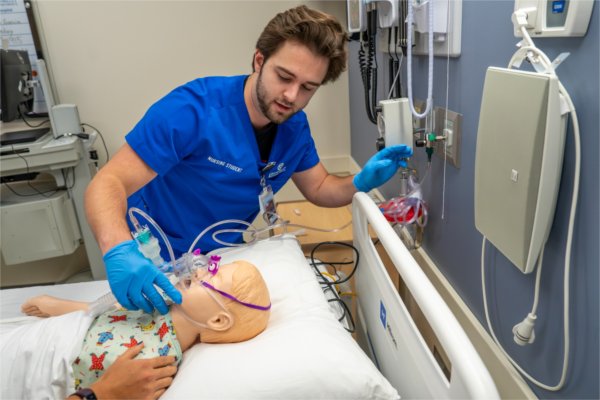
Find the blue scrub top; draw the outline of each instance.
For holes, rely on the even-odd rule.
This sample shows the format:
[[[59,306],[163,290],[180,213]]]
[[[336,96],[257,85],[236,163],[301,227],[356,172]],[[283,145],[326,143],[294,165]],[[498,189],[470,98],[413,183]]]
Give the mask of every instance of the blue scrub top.
[[[276,164],[264,175],[275,193],[286,183],[293,173],[307,170],[320,162],[305,113],[300,111],[279,126],[267,164],[262,161],[243,95],[245,76],[229,77],[208,77],[195,80],[177,88],[151,106],[145,115],[126,137],[127,143],[159,176],[128,198],[128,207],[138,207],[146,212],[158,223],[169,239],[177,258],[186,251],[199,233],[213,223],[228,219],[238,219],[252,223],[259,211],[258,196],[262,189],[260,183],[261,171],[270,161]],[[211,232],[203,236],[198,246],[203,253],[222,246],[213,241]],[[228,242],[242,242],[241,234],[231,233],[217,236],[221,240]],[[232,228],[236,225],[228,224],[219,228]],[[168,257],[164,245],[162,257]]]

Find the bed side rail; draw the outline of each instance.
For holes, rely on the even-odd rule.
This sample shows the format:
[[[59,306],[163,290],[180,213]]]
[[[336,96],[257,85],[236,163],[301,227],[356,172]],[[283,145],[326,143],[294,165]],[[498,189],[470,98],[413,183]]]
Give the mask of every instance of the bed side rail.
[[[370,354],[382,372],[403,398],[445,398],[498,399],[499,395],[490,374],[464,331],[446,304],[371,198],[366,193],[357,193],[353,200],[353,221],[354,243],[360,253],[360,264],[356,273],[356,287],[358,296],[359,332],[369,343],[366,352]],[[389,276],[369,235],[368,226],[374,231],[434,332],[448,357],[451,365],[450,379],[446,378],[427,346]]]

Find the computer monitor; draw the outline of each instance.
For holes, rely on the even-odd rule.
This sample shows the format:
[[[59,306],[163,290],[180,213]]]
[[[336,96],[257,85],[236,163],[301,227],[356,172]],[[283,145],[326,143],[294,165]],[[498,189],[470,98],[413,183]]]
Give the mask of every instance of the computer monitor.
[[[23,50],[12,50],[0,49],[0,114],[2,122],[9,122],[15,120],[23,113],[31,112],[33,107],[33,87],[31,86],[32,74],[32,70],[31,65],[27,51]]]

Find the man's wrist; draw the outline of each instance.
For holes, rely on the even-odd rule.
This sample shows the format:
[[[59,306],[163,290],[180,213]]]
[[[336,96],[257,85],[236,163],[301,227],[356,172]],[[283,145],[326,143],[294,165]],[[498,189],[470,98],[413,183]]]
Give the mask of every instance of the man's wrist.
[[[113,248],[119,244],[123,243],[123,242],[132,240],[132,236],[128,233],[127,235],[120,235],[116,237],[112,237],[104,239],[98,239],[98,244],[100,248],[102,254],[104,255]]]
[[[360,173],[358,174],[357,174],[353,177],[352,182],[355,189],[360,192],[367,192],[371,189],[369,189],[363,184],[361,177],[359,177]]]

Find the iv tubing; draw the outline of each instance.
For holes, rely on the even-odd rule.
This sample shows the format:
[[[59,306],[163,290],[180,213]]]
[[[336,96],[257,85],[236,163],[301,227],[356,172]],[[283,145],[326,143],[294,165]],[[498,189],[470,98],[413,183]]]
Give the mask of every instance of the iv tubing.
[[[208,232],[212,229],[220,225],[231,223],[236,224],[240,224],[246,226],[249,230],[235,229],[234,228],[228,229],[222,229],[213,233],[212,238],[214,241],[222,245],[230,247],[240,247],[248,245],[252,243],[256,240],[257,236],[264,232],[265,232],[277,227],[284,227],[288,225],[286,223],[274,224],[262,229],[258,229],[246,221],[234,219],[227,220],[223,220],[215,223],[204,229],[195,239],[187,251],[191,253],[199,240]],[[217,238],[216,236],[223,233],[245,233],[249,232],[253,239],[247,243],[233,243],[225,242]]]
[[[485,237],[483,238],[482,245],[481,267],[482,271],[482,286],[485,314],[487,323],[492,336],[502,352],[519,372],[534,384],[548,391],[558,391],[564,386],[568,369],[568,363],[570,343],[569,328],[570,321],[569,306],[569,288],[573,231],[578,199],[580,178],[580,135],[578,119],[574,104],[568,93],[559,80],[559,92],[563,95],[568,106],[572,124],[575,149],[575,165],[571,204],[569,217],[567,239],[564,262],[563,303],[563,364],[561,378],[555,386],[549,386],[538,381],[527,373],[509,356],[495,336],[489,317],[486,297],[484,269]],[[541,59],[550,74],[555,75],[551,62],[546,55],[533,44],[524,26],[520,26],[525,42],[529,44],[520,48],[512,57],[508,67],[512,66],[517,54],[524,51],[535,52]],[[533,305],[537,308],[537,296]]]
[[[428,44],[429,57],[428,62],[428,86],[426,108],[423,113],[419,114],[414,108],[412,90],[412,70],[413,18],[413,0],[408,0],[408,16],[407,23],[408,27],[407,50],[407,67],[408,95],[409,103],[412,114],[417,118],[421,119],[428,115],[432,107],[433,69],[433,0],[428,0],[428,21],[429,25]]]
[[[351,221],[340,227],[332,229],[325,229],[290,223],[286,221],[258,229],[246,221],[232,219],[217,222],[204,229],[196,238],[188,250],[188,252],[191,252],[199,240],[210,230],[220,225],[230,223],[237,223],[245,226],[249,229],[246,231],[239,229],[222,229],[213,233],[212,238],[214,241],[222,245],[230,247],[242,247],[254,243],[260,234],[271,230],[280,227],[284,228],[284,234],[288,227],[294,227],[323,232],[329,232],[333,233],[343,230],[353,222]],[[245,243],[230,243],[220,240],[215,236],[223,233],[249,233],[253,239],[249,242]]]

